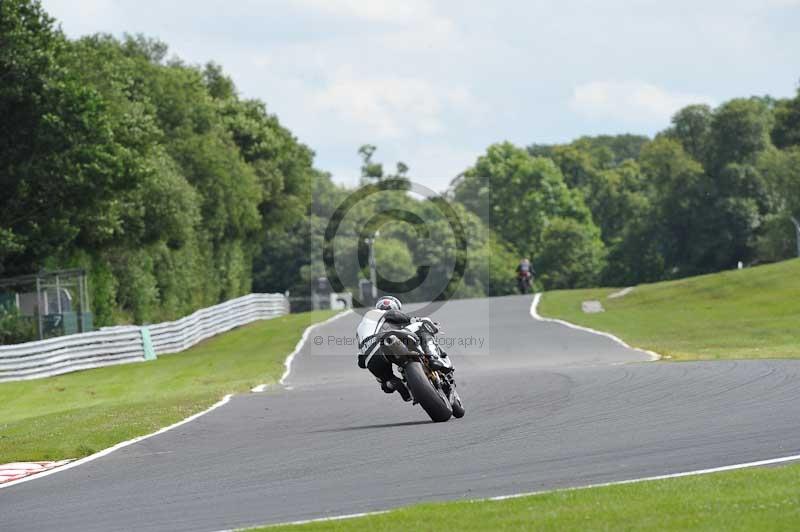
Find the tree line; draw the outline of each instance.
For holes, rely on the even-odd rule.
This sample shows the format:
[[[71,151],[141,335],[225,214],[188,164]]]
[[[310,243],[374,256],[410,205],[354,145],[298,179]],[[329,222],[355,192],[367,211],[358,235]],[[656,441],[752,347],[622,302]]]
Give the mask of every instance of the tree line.
[[[169,56],[166,44],[140,36],[115,37],[99,34],[70,41],[36,0],[5,0],[0,3],[0,271],[0,276],[32,273],[44,268],[84,267],[89,273],[92,305],[98,325],[170,319],[253,290],[307,295],[312,281],[329,273],[324,261],[325,233],[333,216],[354,190],[334,183],[329,174],[314,167],[313,154],[260,101],[242,98],[218,64],[190,65]],[[467,242],[467,268],[456,296],[511,294],[515,263],[525,255],[533,260],[540,289],[632,284],[680,277],[791,257],[796,254],[793,219],[800,219],[800,90],[795,98],[779,100],[768,97],[736,98],[717,107],[690,105],[675,114],[669,127],[652,138],[636,135],[584,137],[567,144],[518,146],[506,142],[493,145],[454,180],[446,195]],[[433,238],[421,238],[412,224],[395,221],[384,225],[374,249],[381,274],[396,281],[427,275],[440,285],[452,273],[458,236],[438,214],[437,200],[409,196],[413,173],[402,161],[389,173],[376,159],[376,146],[361,146],[362,184],[389,188],[384,200],[366,200],[354,207],[336,242],[350,259],[339,266],[343,285],[354,292],[368,270],[358,260],[364,229],[387,206],[432,222]],[[415,288],[410,298],[431,297],[423,288]]]
[[[778,261],[797,256],[795,225],[800,217],[800,88],[794,98],[778,100],[768,97],[736,98],[713,108],[701,104],[688,106],[675,113],[670,126],[651,138],[633,135],[584,137],[565,145],[536,145],[521,148],[508,143],[495,144],[452,183],[453,198],[477,212],[484,213],[482,218],[521,254],[530,255],[544,288],[569,288],[599,285],[627,285],[702,274],[736,267],[739,261],[746,265]]]
[[[99,325],[133,321],[142,322],[173,318],[252,290],[253,263],[261,251],[264,232],[278,233],[304,216],[315,174],[312,151],[297,140],[260,101],[239,98],[231,80],[213,63],[199,68],[168,57],[166,44],[139,36],[113,37],[101,34],[69,41],[36,0],[3,0],[0,9],[0,275],[28,274],[43,268],[83,267],[89,272],[93,310]]]

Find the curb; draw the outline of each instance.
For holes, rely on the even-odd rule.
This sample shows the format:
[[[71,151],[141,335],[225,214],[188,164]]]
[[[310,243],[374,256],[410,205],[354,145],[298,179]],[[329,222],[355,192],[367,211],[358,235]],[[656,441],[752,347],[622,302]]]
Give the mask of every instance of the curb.
[[[578,325],[564,320],[544,317],[538,314],[538,306],[543,293],[538,291],[534,296],[531,306],[530,311],[531,316],[537,321],[557,323],[574,329],[602,336],[607,338],[626,348],[646,354],[651,358],[651,361],[656,361],[662,359],[662,355],[652,351],[638,348],[632,346],[613,334]]]
[[[51,469],[62,466],[70,462],[70,460],[62,460],[60,461],[46,461],[24,462],[17,462],[5,464],[0,464],[0,487],[4,484],[16,481],[29,476],[38,474]]]

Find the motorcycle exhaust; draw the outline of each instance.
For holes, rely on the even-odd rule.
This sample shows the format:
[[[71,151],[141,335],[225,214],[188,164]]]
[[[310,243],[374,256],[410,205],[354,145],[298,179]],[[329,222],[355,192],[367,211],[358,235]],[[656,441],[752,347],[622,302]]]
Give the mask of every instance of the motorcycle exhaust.
[[[383,340],[383,345],[387,352],[393,355],[398,356],[407,356],[415,354],[410,352],[401,339],[394,335],[390,335]]]

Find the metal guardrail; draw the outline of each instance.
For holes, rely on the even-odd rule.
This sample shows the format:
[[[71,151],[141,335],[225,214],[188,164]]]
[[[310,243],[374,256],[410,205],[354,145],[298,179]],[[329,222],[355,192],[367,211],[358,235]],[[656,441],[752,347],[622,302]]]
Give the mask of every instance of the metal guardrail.
[[[251,294],[203,309],[176,321],[144,326],[121,326],[105,328],[99,331],[65,336],[39,341],[0,347],[0,382],[41,378],[86,369],[142,361],[153,358],[154,354],[164,354],[180,352],[210,337],[254,321],[284,315],[289,312],[289,302],[283,294]]]

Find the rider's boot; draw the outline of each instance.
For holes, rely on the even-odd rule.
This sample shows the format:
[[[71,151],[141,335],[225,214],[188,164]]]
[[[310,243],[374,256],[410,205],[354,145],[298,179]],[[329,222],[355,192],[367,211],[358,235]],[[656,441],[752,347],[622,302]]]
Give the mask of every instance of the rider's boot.
[[[410,393],[404,382],[398,377],[394,376],[390,380],[381,382],[381,389],[386,393],[392,393],[395,391],[397,391],[405,402],[409,402],[412,398]]]
[[[452,363],[445,353],[441,356],[434,354],[430,356],[430,360],[429,365],[434,369],[446,373],[452,372],[454,368],[453,369]]]

